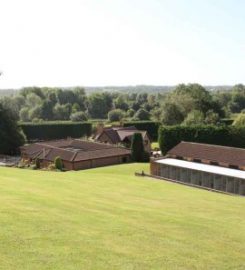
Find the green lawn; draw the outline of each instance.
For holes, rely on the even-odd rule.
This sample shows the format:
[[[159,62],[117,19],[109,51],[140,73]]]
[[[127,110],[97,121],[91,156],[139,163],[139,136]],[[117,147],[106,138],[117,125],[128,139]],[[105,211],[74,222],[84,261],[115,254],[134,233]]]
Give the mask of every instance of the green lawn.
[[[154,151],[155,148],[159,148],[159,143],[157,142],[152,142],[151,147]]]
[[[216,270],[245,270],[245,198],[220,194],[192,188],[167,182],[134,176],[134,171],[143,169],[147,171],[148,165],[140,164],[130,164],[77,172],[58,173],[4,168],[0,168],[0,269],[9,270],[61,269],[68,270],[93,269],[97,270],[112,269],[142,270],[147,269]]]

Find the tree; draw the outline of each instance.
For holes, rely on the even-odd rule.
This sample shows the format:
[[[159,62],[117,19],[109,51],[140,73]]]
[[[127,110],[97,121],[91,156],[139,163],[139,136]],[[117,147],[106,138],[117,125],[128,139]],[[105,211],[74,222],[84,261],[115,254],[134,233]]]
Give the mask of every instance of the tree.
[[[147,111],[143,109],[139,109],[135,114],[134,118],[138,120],[150,120],[150,113]]]
[[[59,103],[59,104],[63,105],[68,103],[72,105],[73,104],[76,102],[76,96],[73,91],[69,90],[65,90],[59,89],[57,91],[57,99]]]
[[[27,103],[28,107],[33,108],[37,106],[41,105],[42,101],[42,99],[37,95],[33,93],[31,93],[27,95],[26,98],[26,105]]]
[[[126,114],[128,118],[129,117],[131,118],[135,115],[135,111],[133,109],[129,109]]]
[[[83,112],[79,111],[81,112],[77,112],[72,114],[71,115],[70,117],[71,121],[76,122],[81,122],[86,121],[88,120],[87,115]]]
[[[124,112],[120,109],[114,109],[116,110],[111,110],[108,114],[108,120],[111,122],[119,121],[123,119],[124,115]]]
[[[53,111],[54,115],[54,118],[57,120],[68,120],[70,119],[71,109],[71,104],[59,105],[61,104],[56,104],[56,106],[55,106]]]
[[[132,137],[131,150],[132,160],[136,162],[138,162],[143,161],[144,157],[144,150],[143,139],[141,133],[134,133],[134,135]]]
[[[28,122],[30,120],[29,117],[29,109],[27,107],[23,107],[20,111],[19,116],[21,121],[26,122]]]
[[[219,114],[214,112],[213,110],[208,110],[210,111],[207,111],[205,119],[205,123],[209,125],[214,125],[218,123],[220,119]]]
[[[199,125],[204,123],[204,115],[201,111],[195,110],[194,110],[188,114],[183,123],[185,125]]]
[[[120,109],[126,111],[128,110],[129,106],[126,100],[125,95],[119,95],[115,101],[114,104],[116,109]]]
[[[0,153],[3,154],[13,154],[17,152],[19,147],[24,144],[25,140],[24,134],[23,134],[21,130],[18,126],[17,124],[17,120],[12,112],[8,109],[6,109],[0,102]]]
[[[233,123],[234,126],[245,126],[245,113],[240,113],[236,118],[234,122]]]
[[[53,102],[49,100],[46,100],[42,103],[41,108],[41,118],[45,120],[52,120],[54,116],[53,113]]]
[[[162,119],[162,123],[165,125],[175,125],[180,124],[183,122],[184,118],[184,116],[179,106],[174,103],[165,103],[164,108],[163,106]]]
[[[89,114],[90,114],[92,118],[96,118],[101,119],[106,118],[109,111],[111,110],[112,106],[112,98],[107,94],[109,93],[93,93],[95,94],[91,94],[88,99],[89,104]]]
[[[58,156],[57,156],[54,161],[55,168],[58,170],[62,170],[63,168],[63,163],[60,157]]]
[[[78,103],[74,103],[72,106],[72,113],[75,113],[81,111],[81,109]]]
[[[35,119],[41,119],[42,113],[42,108],[41,106],[37,106],[33,108],[34,109],[29,110],[29,120],[33,121],[31,120]]]

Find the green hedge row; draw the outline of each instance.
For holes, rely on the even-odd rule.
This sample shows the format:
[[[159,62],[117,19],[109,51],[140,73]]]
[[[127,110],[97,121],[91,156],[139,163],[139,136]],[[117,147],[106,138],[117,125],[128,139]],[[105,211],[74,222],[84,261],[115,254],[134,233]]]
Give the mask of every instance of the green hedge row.
[[[162,153],[165,154],[172,148],[180,142],[183,141],[198,142],[203,143],[212,144],[245,148],[245,127],[223,126],[173,126],[169,127],[165,126],[161,126],[159,130],[159,143]]]
[[[153,141],[157,141],[158,139],[158,132],[160,124],[160,123],[152,121],[130,121],[132,122],[127,122],[123,123],[124,128],[125,127],[134,126],[139,130],[146,130]]]
[[[90,136],[92,131],[92,124],[88,122],[84,123],[62,122],[43,122],[41,123],[19,123],[19,125],[22,129],[27,138],[28,141],[39,140],[44,140],[61,139],[69,137],[76,138],[80,138],[86,136]]]

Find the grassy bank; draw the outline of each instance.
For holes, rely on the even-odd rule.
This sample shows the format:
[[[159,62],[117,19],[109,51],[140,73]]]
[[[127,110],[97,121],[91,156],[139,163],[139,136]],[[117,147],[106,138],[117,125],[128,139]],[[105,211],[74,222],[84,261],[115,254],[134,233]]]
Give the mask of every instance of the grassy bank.
[[[219,194],[147,178],[135,177],[133,172],[147,169],[149,165],[141,164],[129,164],[76,172],[58,173],[4,168],[0,168],[0,269],[53,269],[101,269],[189,269],[208,270],[215,269],[244,269],[245,253],[245,198]]]

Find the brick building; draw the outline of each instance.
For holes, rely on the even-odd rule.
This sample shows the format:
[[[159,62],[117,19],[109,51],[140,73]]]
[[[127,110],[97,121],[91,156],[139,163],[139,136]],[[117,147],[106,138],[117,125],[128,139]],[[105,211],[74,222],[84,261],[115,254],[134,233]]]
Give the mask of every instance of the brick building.
[[[167,153],[166,157],[159,159],[151,160],[151,174],[162,178],[180,181],[188,184],[188,183],[226,192],[245,195],[245,149],[221,146],[186,142],[181,142]]]
[[[86,169],[110,165],[124,163],[129,162],[131,158],[131,150],[121,147],[76,139],[69,139],[63,140],[51,141],[36,143],[21,147],[21,155],[22,159],[31,162],[39,158],[42,167],[47,167],[54,162],[55,158],[58,156],[60,157],[63,163],[64,169],[69,170],[77,170]]]
[[[112,144],[122,144],[126,146],[126,147],[130,147],[131,143],[132,136],[136,133],[141,133],[143,141],[144,149],[146,152],[150,153],[151,151],[151,140],[147,132],[148,131],[142,131],[138,130],[134,127],[115,127],[111,128],[105,128],[96,135],[95,140],[99,142],[107,143]]]

